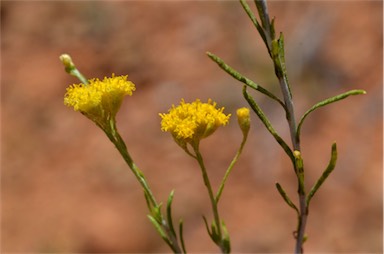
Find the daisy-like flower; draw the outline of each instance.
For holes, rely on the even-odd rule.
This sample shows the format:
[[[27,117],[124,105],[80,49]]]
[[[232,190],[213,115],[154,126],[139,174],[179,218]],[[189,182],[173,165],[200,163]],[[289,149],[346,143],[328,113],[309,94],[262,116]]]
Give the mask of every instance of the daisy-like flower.
[[[127,80],[128,76],[115,76],[114,74],[109,78],[105,77],[103,80],[95,79],[89,80],[89,84],[74,84],[67,88],[64,100],[64,104],[69,107],[73,107],[74,111],[79,111],[96,123],[103,125],[107,120],[114,119],[121,105],[124,96],[128,95],[132,95],[133,91],[135,91],[135,86],[131,81]]]
[[[159,114],[162,119],[161,124],[161,130],[170,132],[175,140],[182,148],[186,149],[187,142],[194,146],[198,145],[200,140],[209,136],[220,126],[228,123],[230,116],[223,113],[224,108],[216,109],[216,103],[209,99],[207,103],[203,103],[198,99],[191,103],[186,103],[182,98],[180,105],[176,106],[172,105],[172,107],[167,114],[161,113]]]

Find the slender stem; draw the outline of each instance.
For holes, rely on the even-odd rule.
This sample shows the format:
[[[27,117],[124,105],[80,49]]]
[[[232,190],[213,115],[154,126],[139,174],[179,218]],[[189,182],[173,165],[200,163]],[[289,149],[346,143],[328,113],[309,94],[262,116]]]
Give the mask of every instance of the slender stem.
[[[303,159],[302,159],[300,151],[295,150],[294,152],[295,160],[295,166],[294,164],[296,174],[298,181],[298,185],[299,205],[300,211],[298,215],[298,227],[296,233],[296,240],[295,253],[302,253],[303,251],[303,244],[305,235],[305,231],[306,223],[308,215],[308,205],[306,197],[304,182],[304,166]]]
[[[113,135],[108,135],[126,162],[137,179],[148,195],[149,198],[152,204],[152,205],[156,207],[158,205],[153,194],[148,185],[144,176],[133,160],[128,152],[127,148],[124,141],[121,137],[116,128],[115,121],[116,120],[111,120],[111,134]]]
[[[88,85],[88,81],[86,77],[77,69],[76,68],[74,69],[69,71],[69,74],[78,78],[84,85]]]
[[[264,33],[267,35],[266,38],[266,42],[269,50],[271,50],[271,43],[273,38],[271,28],[269,15],[266,2],[265,0],[259,1],[260,0],[255,0],[255,3],[261,20],[263,29],[264,29]]]
[[[175,254],[176,253],[186,253],[185,251],[183,252],[179,246],[178,241],[176,236],[170,228],[169,226],[163,218],[162,222],[163,221],[162,225],[165,229],[170,240],[172,244],[171,247]]]
[[[279,81],[280,85],[283,95],[286,107],[287,115],[287,119],[289,126],[291,139],[294,150],[300,151],[300,144],[299,139],[296,138],[296,122],[294,112],[294,107],[292,98],[290,95],[287,83],[283,77],[279,77]]]
[[[284,100],[286,112],[286,116],[289,127],[293,150],[300,151],[300,141],[297,132],[293,101],[286,73],[285,65],[283,36],[281,35],[277,41],[271,31],[275,29],[271,25],[267,7],[266,0],[262,0],[260,1],[255,1],[262,23],[264,33],[268,46],[268,50],[273,61],[276,75],[279,81]],[[298,167],[296,163],[294,166],[298,181],[298,189],[300,208],[296,242],[295,253],[300,253],[304,252],[302,247],[304,239],[306,225],[308,213],[308,209],[307,205],[303,179],[299,179],[304,176],[303,167]]]
[[[226,253],[226,250],[222,243],[222,231],[219,214],[217,205],[216,200],[214,196],[211,184],[204,163],[202,156],[199,150],[198,145],[194,147],[194,151],[196,155],[196,158],[198,162],[201,169],[204,182],[204,183],[207,188],[212,207],[212,209],[217,230],[217,233],[220,238],[220,244],[219,246],[222,252],[222,253]]]
[[[225,185],[227,179],[231,171],[238,159],[242,151],[247,139],[247,135],[244,135],[243,138],[242,142],[239,149],[230,164],[224,176],[217,193],[215,198],[215,202],[218,204],[220,198]]]
[[[303,253],[303,245],[305,233],[306,224],[308,216],[308,208],[306,204],[306,197],[305,193],[301,193],[303,194],[299,194],[300,211],[298,227],[297,235],[297,239],[295,249],[295,253]]]
[[[106,130],[102,128],[108,137],[112,142],[120,153],[143,188],[150,202],[153,207],[160,207],[155,198],[143,174],[134,162],[129,153],[126,146],[124,141],[120,135],[117,130],[116,125],[115,119],[110,119],[110,129]],[[161,225],[167,233],[167,236],[170,241],[170,246],[174,253],[183,253],[178,243],[177,238],[166,221],[161,214]]]

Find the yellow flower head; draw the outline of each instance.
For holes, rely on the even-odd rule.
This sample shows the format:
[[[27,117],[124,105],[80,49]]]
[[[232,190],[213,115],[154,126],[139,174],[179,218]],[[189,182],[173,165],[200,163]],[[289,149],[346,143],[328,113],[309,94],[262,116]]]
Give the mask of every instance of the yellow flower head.
[[[114,74],[109,78],[105,77],[102,81],[98,79],[93,79],[89,80],[89,84],[74,84],[67,88],[64,100],[64,105],[71,107],[76,111],[79,111],[94,121],[98,123],[103,120],[110,119],[115,117],[121,105],[123,99],[125,95],[132,95],[132,92],[135,91],[135,86],[132,82],[127,80],[127,76],[121,76],[115,77]]]
[[[216,103],[209,99],[207,103],[203,103],[198,99],[191,103],[187,103],[182,99],[180,104],[176,108],[173,104],[168,114],[159,114],[162,119],[161,126],[162,131],[166,131],[170,132],[178,144],[185,148],[187,143],[194,145],[198,143],[201,139],[209,136],[221,125],[227,125],[230,115],[225,115],[223,112],[224,108],[218,109],[216,107]]]

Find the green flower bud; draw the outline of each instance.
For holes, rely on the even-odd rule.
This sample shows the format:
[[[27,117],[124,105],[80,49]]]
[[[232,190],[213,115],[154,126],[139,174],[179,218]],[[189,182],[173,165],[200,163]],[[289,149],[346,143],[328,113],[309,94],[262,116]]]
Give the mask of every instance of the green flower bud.
[[[238,123],[242,131],[244,136],[247,135],[250,128],[250,110],[247,108],[245,107],[237,109],[237,113]]]

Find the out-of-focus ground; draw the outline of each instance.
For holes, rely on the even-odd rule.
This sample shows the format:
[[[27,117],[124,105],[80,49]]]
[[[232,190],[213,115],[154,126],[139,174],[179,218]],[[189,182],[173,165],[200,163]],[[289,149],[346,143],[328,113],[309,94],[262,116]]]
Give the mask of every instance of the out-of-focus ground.
[[[118,116],[118,126],[136,162],[146,175],[158,199],[164,201],[171,190],[175,188],[174,217],[184,219],[186,245],[189,252],[215,252],[219,251],[207,236],[201,215],[212,219],[208,197],[197,164],[176,145],[168,133],[161,132],[159,114],[183,98],[187,101],[212,98],[229,113],[235,115],[236,108],[247,105],[241,94],[241,85],[221,70],[205,55],[206,51],[214,52],[236,69],[281,96],[264,44],[239,3],[232,1],[40,1],[1,1],[1,14],[1,247],[1,253],[24,252],[34,253],[53,252],[89,253],[169,252],[168,248],[159,237],[146,217],[147,210],[142,191],[115,148],[95,125],[79,113],[62,105],[66,86],[79,81],[65,73],[58,58],[61,53],[70,53],[81,71],[90,78],[127,74],[137,86],[137,91],[123,103]],[[291,1],[283,2],[273,1],[269,3],[270,16],[276,16],[276,31],[284,31],[288,72],[298,117],[319,100],[353,89],[365,89],[368,94],[350,98],[314,112],[307,120],[302,131],[302,151],[305,162],[307,190],[314,183],[328,163],[332,141],[337,141],[339,157],[336,169],[312,200],[307,230],[310,239],[304,244],[306,252],[382,253],[383,206],[382,179],[382,109],[383,33],[382,1]],[[275,182],[281,183],[293,200],[297,203],[295,178],[288,159],[254,114],[249,141],[225,188],[220,205],[221,214],[231,235],[233,252],[292,252],[294,244],[292,233],[296,226],[296,214],[282,200],[275,188]],[[213,184],[216,188],[241,140],[241,133],[233,116],[230,124],[202,142],[202,149]],[[268,115],[276,129],[289,141],[287,125],[281,107],[255,92],[255,97]]]

